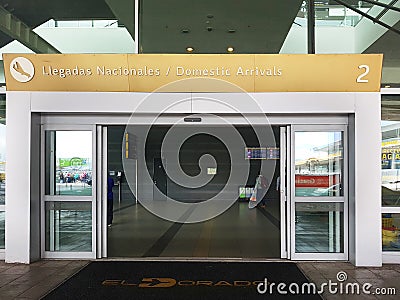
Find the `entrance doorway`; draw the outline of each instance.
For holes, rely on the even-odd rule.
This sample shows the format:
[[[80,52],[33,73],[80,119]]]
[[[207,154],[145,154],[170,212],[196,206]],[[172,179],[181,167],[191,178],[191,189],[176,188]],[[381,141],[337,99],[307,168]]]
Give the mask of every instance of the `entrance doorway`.
[[[240,152],[241,161],[233,161],[230,156],[235,155],[215,137],[199,132],[199,128],[193,128],[193,135],[181,145],[179,155],[180,168],[189,176],[198,176],[203,166],[210,179],[207,184],[196,188],[189,187],[178,183],[168,176],[166,169],[171,168],[171,161],[161,154],[163,140],[170,127],[165,125],[152,127],[145,139],[142,136],[143,128],[138,125],[130,129],[130,137],[134,134],[138,150],[143,147],[146,165],[142,166],[137,161],[137,195],[129,189],[128,179],[122,178],[114,190],[115,199],[114,204],[114,220],[112,225],[107,228],[107,257],[211,257],[242,258],[280,258],[282,253],[281,248],[281,194],[277,185],[280,180],[281,165],[279,158],[281,130],[279,126],[272,126],[272,139],[261,145],[253,129],[249,126],[235,126],[247,147],[235,150]],[[156,203],[170,199],[187,203],[201,203],[213,197],[218,197],[218,193],[224,188],[232,169],[244,169],[245,163],[250,167],[246,181],[227,188],[220,198],[233,198],[232,203],[225,212],[211,219],[196,223],[186,224],[183,220],[172,222],[161,218],[148,211],[140,202],[140,197],[149,197]],[[125,126],[108,126],[107,131],[108,142],[107,151],[108,156],[107,169],[108,174],[117,174],[122,168],[122,160]],[[249,201],[261,168],[262,159],[270,170],[268,178],[268,187],[264,196],[264,201],[254,208],[249,208]],[[204,154],[212,156],[215,162],[210,161],[202,166],[201,158]],[[142,172],[149,172],[152,182],[146,182],[143,178]],[[266,159],[267,149],[273,149],[274,153]],[[120,188],[123,196],[117,195]],[[144,148],[140,143],[146,143]],[[140,150],[136,155],[141,155]]]
[[[57,125],[48,124],[42,126],[42,171],[41,176],[42,258],[145,257],[211,257],[317,259],[348,260],[348,160],[347,125],[310,125],[272,126],[272,139],[259,143],[251,126],[233,125],[243,142],[243,146],[238,148],[227,147],[217,139],[204,133],[207,126],[190,128],[195,132],[179,146],[180,151],[162,148],[169,125],[155,125],[144,139],[142,125],[133,127],[134,142],[128,149],[138,149],[134,154],[126,152],[126,139],[125,126]],[[222,201],[231,200],[224,212],[197,222],[186,222],[194,212],[189,209],[174,221],[153,213],[150,208],[143,204],[143,200],[151,201],[155,206],[169,208],[165,204],[173,200],[194,207],[206,202],[212,197]],[[267,174],[265,170],[271,171],[266,177],[268,184],[265,195],[265,203],[249,208],[249,202],[258,176]],[[107,191],[107,177],[112,177],[115,181],[113,210],[114,220],[109,228],[106,223]],[[203,174],[207,180],[204,185],[192,186],[175,180],[174,175],[178,165],[189,178]],[[245,170],[248,165],[246,180],[227,184],[230,172]],[[129,167],[135,170],[133,180],[123,174],[122,156],[131,159]],[[168,152],[174,153],[180,165],[174,163]],[[263,161],[268,168],[262,169]]]

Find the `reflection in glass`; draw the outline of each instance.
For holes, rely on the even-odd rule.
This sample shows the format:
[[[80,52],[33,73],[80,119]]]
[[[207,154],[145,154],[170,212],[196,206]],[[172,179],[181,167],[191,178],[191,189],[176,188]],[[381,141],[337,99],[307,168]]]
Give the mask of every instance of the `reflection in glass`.
[[[0,249],[5,249],[5,212],[3,211],[1,212],[0,213]]]
[[[45,215],[45,226],[46,230],[45,243],[45,251],[51,251],[85,252],[92,252],[92,211],[91,202],[46,202]]]
[[[381,164],[382,196],[382,206],[400,206],[400,122],[382,121]]]
[[[45,176],[45,189],[46,195],[60,195],[83,196],[92,196],[92,131],[46,131],[45,140],[46,138]]]
[[[295,220],[295,249],[296,253],[344,253],[344,248],[343,242],[344,240],[344,232],[343,203],[296,203]]]
[[[382,251],[400,251],[400,214],[388,213],[382,215]]]
[[[342,182],[343,178],[343,132],[295,132],[295,196],[300,197],[318,197],[327,196],[332,197],[343,196]]]

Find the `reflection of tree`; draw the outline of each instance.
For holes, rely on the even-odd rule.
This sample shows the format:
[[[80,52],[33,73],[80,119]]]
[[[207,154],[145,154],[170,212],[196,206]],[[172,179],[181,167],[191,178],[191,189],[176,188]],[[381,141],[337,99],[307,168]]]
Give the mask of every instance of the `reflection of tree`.
[[[70,166],[74,166],[74,167],[78,166],[82,166],[83,164],[83,159],[78,157],[74,157],[70,159]]]

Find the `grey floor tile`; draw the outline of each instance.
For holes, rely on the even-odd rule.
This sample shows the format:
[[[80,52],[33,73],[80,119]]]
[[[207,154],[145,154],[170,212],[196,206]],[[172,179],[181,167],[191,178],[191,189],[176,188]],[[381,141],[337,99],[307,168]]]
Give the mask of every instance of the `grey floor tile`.
[[[355,279],[353,280],[362,279],[379,279],[379,278],[376,274],[371,271],[367,269],[355,269],[351,270],[348,270],[344,271],[349,279]],[[337,277],[338,272],[342,270],[337,270],[331,269],[333,270],[328,270],[324,272],[322,272],[325,278],[330,279],[336,279]]]
[[[22,275],[10,274],[4,274],[4,272],[2,272],[0,278],[0,287],[2,287],[12,282],[21,276]]]
[[[14,297],[18,296],[22,294],[26,291],[30,289],[33,286],[30,284],[9,284],[5,286],[4,285],[1,289],[0,287],[0,294],[2,298],[3,294],[5,296],[14,296]]]
[[[42,285],[35,285],[18,296],[21,297],[25,297],[31,299],[39,299],[48,293],[50,289],[49,288],[48,286]]]
[[[31,270],[32,268],[31,266],[27,265],[15,265],[10,268],[4,271],[3,274],[21,274],[19,275],[25,274]]]
[[[379,269],[373,268],[375,269],[371,269],[371,273],[372,272],[380,277],[385,278],[398,278],[400,282],[400,273],[392,269]]]

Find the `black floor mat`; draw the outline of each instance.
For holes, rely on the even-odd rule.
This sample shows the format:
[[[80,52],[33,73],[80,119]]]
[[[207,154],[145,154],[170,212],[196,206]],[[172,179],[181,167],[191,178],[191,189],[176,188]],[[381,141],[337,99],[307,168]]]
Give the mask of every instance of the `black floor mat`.
[[[302,293],[302,284],[308,282],[306,278],[295,264],[290,262],[163,262],[148,261],[144,262],[124,261],[97,261],[91,263],[42,299],[54,299],[185,299],[189,300],[197,299],[321,299],[319,295]],[[268,287],[266,293],[260,294],[257,290],[257,285],[267,279]],[[287,284],[281,289],[288,294],[279,293],[277,287],[279,283]],[[298,287],[300,293],[293,293]],[[308,292],[308,287],[304,290]]]

